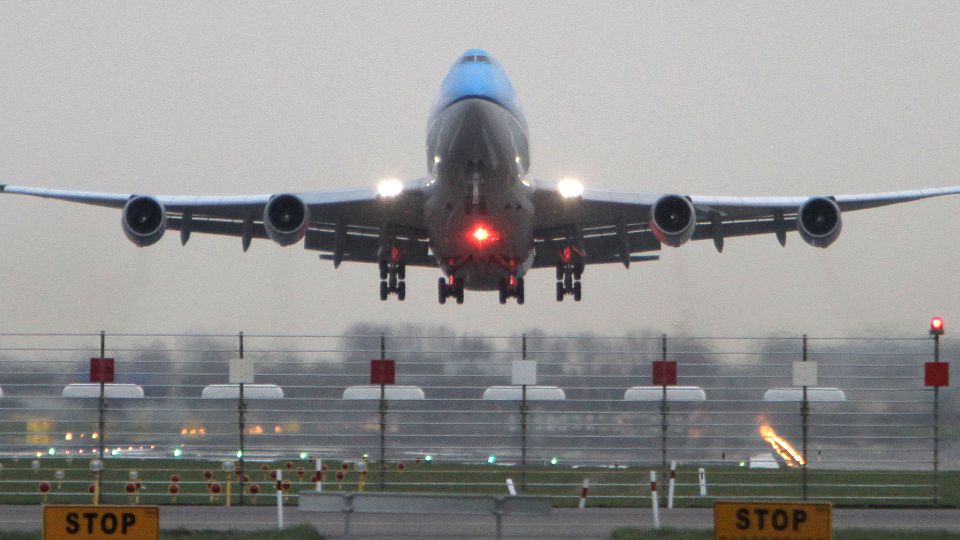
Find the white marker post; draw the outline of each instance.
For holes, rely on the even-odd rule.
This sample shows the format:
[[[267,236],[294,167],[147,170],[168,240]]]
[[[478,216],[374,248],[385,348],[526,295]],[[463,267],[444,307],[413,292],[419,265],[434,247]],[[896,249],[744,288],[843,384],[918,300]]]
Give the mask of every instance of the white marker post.
[[[701,467],[698,470],[699,481],[700,491],[700,496],[703,497],[707,496],[707,488],[705,476],[705,469]]]
[[[278,529],[284,529],[283,511],[282,488],[282,470],[278,469],[276,471],[276,488],[277,510]]]
[[[316,472],[315,492],[322,492],[322,459],[318,457],[316,460],[315,468]]]
[[[653,514],[653,520],[654,528],[659,529],[660,527],[659,513],[657,492],[656,475],[656,471],[652,470],[650,472],[650,480],[651,502]]]
[[[675,490],[676,466],[676,461],[672,460],[671,462],[669,483],[668,488],[668,503],[667,508],[672,510]]]
[[[506,485],[510,496],[516,496],[517,494],[513,480],[511,478],[507,478],[506,481]]]
[[[588,494],[589,486],[589,479],[585,478],[581,487],[579,503],[578,508],[582,510],[585,508],[585,505]]]

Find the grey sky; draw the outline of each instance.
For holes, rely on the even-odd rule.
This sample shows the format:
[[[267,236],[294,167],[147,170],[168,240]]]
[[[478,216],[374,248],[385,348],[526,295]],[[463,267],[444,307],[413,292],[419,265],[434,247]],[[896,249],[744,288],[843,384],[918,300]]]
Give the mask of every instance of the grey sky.
[[[738,195],[790,195],[868,192],[959,184],[960,163],[960,3],[583,3],[382,3],[0,3],[0,182],[91,190],[202,194],[319,190],[371,184],[383,176],[423,176],[426,115],[441,78],[457,54],[470,47],[486,47],[504,64],[522,98],[531,128],[533,174],[540,177],[578,176],[591,187],[621,190]],[[590,268],[584,275],[584,302],[554,302],[552,270],[530,273],[526,306],[499,306],[496,294],[468,293],[465,305],[436,305],[436,270],[409,271],[407,302],[379,302],[376,267],[345,263],[338,271],[311,252],[260,241],[242,255],[239,239],[194,236],[184,249],[173,233],[151,248],[139,249],[122,238],[117,211],[5,196],[0,203],[0,332],[42,330],[336,332],[355,321],[444,323],[464,332],[515,333],[535,326],[562,334],[584,329],[610,335],[641,328],[692,334],[803,333],[846,336],[877,332],[922,333],[931,314],[941,314],[960,328],[960,286],[956,228],[960,197],[847,214],[840,240],[827,250],[809,248],[793,233],[782,250],[772,236],[729,240],[722,256],[707,241],[663,251],[659,263]]]

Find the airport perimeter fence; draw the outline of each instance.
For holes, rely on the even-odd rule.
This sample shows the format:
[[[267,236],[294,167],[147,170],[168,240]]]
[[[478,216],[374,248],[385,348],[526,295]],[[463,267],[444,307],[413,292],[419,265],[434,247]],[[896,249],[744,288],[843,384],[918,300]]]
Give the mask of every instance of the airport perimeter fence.
[[[676,462],[674,506],[708,506],[716,499],[743,498],[828,500],[840,505],[960,505],[957,395],[931,385],[929,362],[949,359],[951,351],[932,338],[898,339],[737,338],[549,336],[543,334],[503,337],[432,336],[122,335],[106,334],[0,334],[0,503],[79,502],[174,504],[272,504],[278,484],[272,471],[281,470],[280,490],[290,504],[305,490],[486,493],[552,496],[555,505],[576,506],[584,494],[587,506],[648,506],[650,469],[658,471],[662,496],[667,494],[670,462]],[[89,386],[92,358],[115,358],[115,384]],[[253,365],[254,384],[230,385],[230,361],[241,357]],[[370,385],[372,376],[390,376],[384,364],[370,365],[373,359],[394,359],[395,385]],[[102,453],[102,472],[90,470]]]

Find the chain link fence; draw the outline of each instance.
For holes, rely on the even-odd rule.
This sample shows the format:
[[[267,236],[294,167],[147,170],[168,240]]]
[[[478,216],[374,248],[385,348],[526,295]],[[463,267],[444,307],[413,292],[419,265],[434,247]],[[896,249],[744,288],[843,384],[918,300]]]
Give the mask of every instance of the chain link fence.
[[[716,499],[745,498],[826,500],[849,505],[958,505],[957,396],[948,388],[925,387],[924,364],[934,360],[933,338],[908,339],[784,337],[772,338],[702,338],[639,334],[623,337],[526,335],[476,338],[437,331],[427,337],[364,330],[367,335],[340,336],[89,334],[0,335],[0,502],[139,502],[166,504],[269,504],[278,485],[272,471],[281,470],[280,488],[291,503],[302,490],[374,490],[506,494],[511,483],[521,493],[553,497],[555,505],[577,506],[585,480],[589,482],[588,506],[637,506],[649,504],[649,470],[657,470],[665,486],[670,462],[677,462],[674,506],[709,506]],[[90,358],[115,357],[115,382],[100,400],[98,383],[90,386]],[[242,400],[237,385],[229,385],[229,360],[241,357],[253,363],[255,384],[245,384]],[[395,359],[396,385],[371,386],[371,359]],[[662,361],[676,362],[676,386],[653,386],[653,365]],[[535,380],[524,386],[512,386],[516,359],[535,362]],[[815,385],[794,387],[795,362],[817,363]],[[103,472],[93,472],[89,465],[102,454]],[[937,355],[952,357],[948,341]]]

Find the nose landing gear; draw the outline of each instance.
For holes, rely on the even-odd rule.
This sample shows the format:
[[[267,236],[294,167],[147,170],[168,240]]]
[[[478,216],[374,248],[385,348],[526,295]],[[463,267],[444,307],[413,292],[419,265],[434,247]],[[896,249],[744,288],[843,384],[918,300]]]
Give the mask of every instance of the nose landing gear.
[[[380,300],[385,301],[391,293],[396,294],[399,301],[405,300],[405,264],[401,262],[392,263],[387,261],[380,261],[379,265],[380,275]]]
[[[440,304],[445,304],[448,297],[452,297],[455,298],[457,304],[463,304],[464,300],[464,284],[463,279],[450,276],[449,281],[441,277],[438,281],[438,299]]]
[[[501,304],[506,304],[508,298],[516,298],[518,305],[524,305],[524,279],[512,276],[508,279],[502,277],[499,282],[499,300]]]

